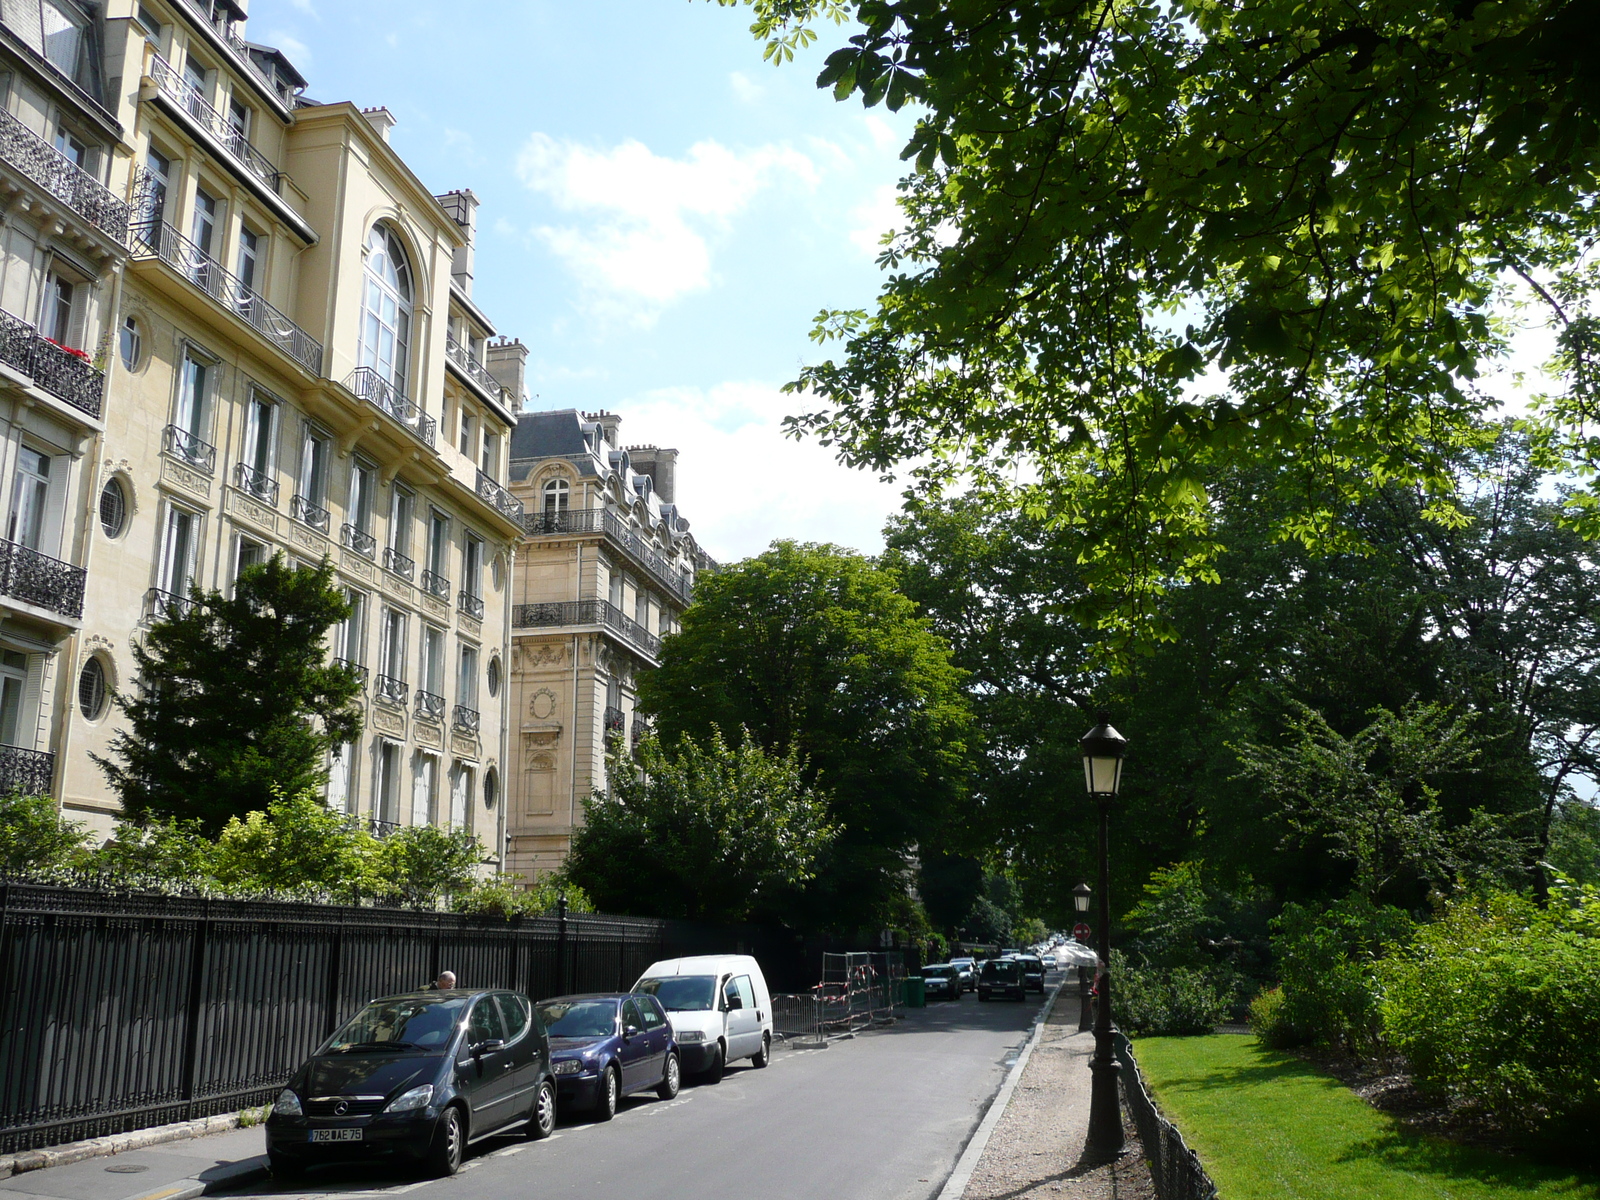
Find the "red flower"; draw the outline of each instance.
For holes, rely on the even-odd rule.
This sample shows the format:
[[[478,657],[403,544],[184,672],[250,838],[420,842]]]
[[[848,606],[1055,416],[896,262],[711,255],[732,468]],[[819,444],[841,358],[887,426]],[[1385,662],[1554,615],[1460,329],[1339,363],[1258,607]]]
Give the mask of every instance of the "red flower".
[[[53,338],[44,339],[50,342],[66,352],[84,361],[90,361],[91,356],[85,351],[75,347],[69,346]]]

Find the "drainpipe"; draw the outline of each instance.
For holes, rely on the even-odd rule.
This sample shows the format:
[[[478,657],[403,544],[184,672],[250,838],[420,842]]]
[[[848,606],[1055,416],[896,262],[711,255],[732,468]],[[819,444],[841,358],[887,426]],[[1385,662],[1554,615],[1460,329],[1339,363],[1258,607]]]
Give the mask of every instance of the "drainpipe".
[[[507,775],[510,763],[509,752],[509,730],[512,706],[512,693],[510,665],[516,552],[516,546],[514,542],[508,549],[505,579],[502,654],[502,710],[499,763],[500,767],[498,829],[499,869],[502,873],[507,872],[509,847],[507,813],[510,791]]]

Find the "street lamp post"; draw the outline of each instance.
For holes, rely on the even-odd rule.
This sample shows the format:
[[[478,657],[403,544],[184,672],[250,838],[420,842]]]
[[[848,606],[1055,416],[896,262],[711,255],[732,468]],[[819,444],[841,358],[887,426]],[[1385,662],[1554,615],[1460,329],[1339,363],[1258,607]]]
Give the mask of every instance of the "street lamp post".
[[[1098,805],[1099,926],[1096,946],[1099,963],[1098,999],[1094,1022],[1095,1051],[1090,1064],[1092,1083],[1088,1133],[1084,1157],[1094,1161],[1105,1161],[1123,1153],[1124,1143],[1117,1087],[1119,1069],[1115,1058],[1111,1015],[1109,867],[1108,824],[1110,807],[1119,792],[1122,763],[1128,742],[1111,726],[1108,713],[1100,712],[1095,727],[1080,740],[1088,792]]]
[[[1090,973],[1088,968],[1080,964],[1077,968],[1081,999],[1079,1032],[1090,1031],[1093,1022],[1091,1000]],[[1083,923],[1089,911],[1092,892],[1087,884],[1080,883],[1073,890],[1073,900],[1078,922]]]

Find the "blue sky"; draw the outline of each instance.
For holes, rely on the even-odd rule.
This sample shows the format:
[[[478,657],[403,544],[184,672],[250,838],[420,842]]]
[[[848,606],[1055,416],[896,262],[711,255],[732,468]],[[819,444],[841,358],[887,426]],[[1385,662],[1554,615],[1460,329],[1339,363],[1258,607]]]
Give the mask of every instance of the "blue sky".
[[[782,69],[763,63],[745,9],[726,9],[704,0],[517,0],[427,4],[398,0],[254,0],[247,32],[251,40],[280,46],[309,79],[309,97],[387,106],[398,119],[391,141],[424,182],[437,191],[469,186],[481,200],[474,296],[502,331],[528,343],[533,408],[608,408],[622,414],[624,440],[680,448],[680,501],[703,545],[723,560],[759,552],[775,536],[831,541],[875,552],[884,518],[899,506],[899,488],[837,465],[822,447],[782,438],[780,418],[802,406],[777,391],[816,352],[807,337],[813,315],[825,307],[867,307],[877,290],[876,239],[896,219],[891,199],[910,117],[838,103],[812,85],[832,36]]]

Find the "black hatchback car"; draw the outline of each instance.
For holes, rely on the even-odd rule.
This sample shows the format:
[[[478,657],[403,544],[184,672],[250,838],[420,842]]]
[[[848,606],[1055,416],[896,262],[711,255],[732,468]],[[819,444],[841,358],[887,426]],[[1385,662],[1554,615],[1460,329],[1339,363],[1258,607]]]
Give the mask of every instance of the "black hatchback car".
[[[680,1056],[667,1015],[655,995],[591,994],[560,997],[539,1001],[538,1011],[548,1033],[560,1107],[589,1110],[598,1121],[610,1120],[622,1096],[649,1089],[668,1101],[678,1094],[681,1078]]]
[[[981,964],[978,977],[978,996],[981,1001],[987,1001],[998,995],[1012,997],[1019,1000],[1026,1000],[1026,986],[1021,964],[1015,959],[990,959]]]
[[[374,1000],[331,1037],[289,1080],[265,1125],[268,1158],[274,1174],[288,1178],[315,1164],[337,1161],[394,1161],[424,1165],[436,1175],[455,1174],[469,1142],[522,1127],[534,1138],[548,1137],[555,1125],[556,1091],[547,1036],[529,1000],[518,992],[457,990],[408,993]]]

